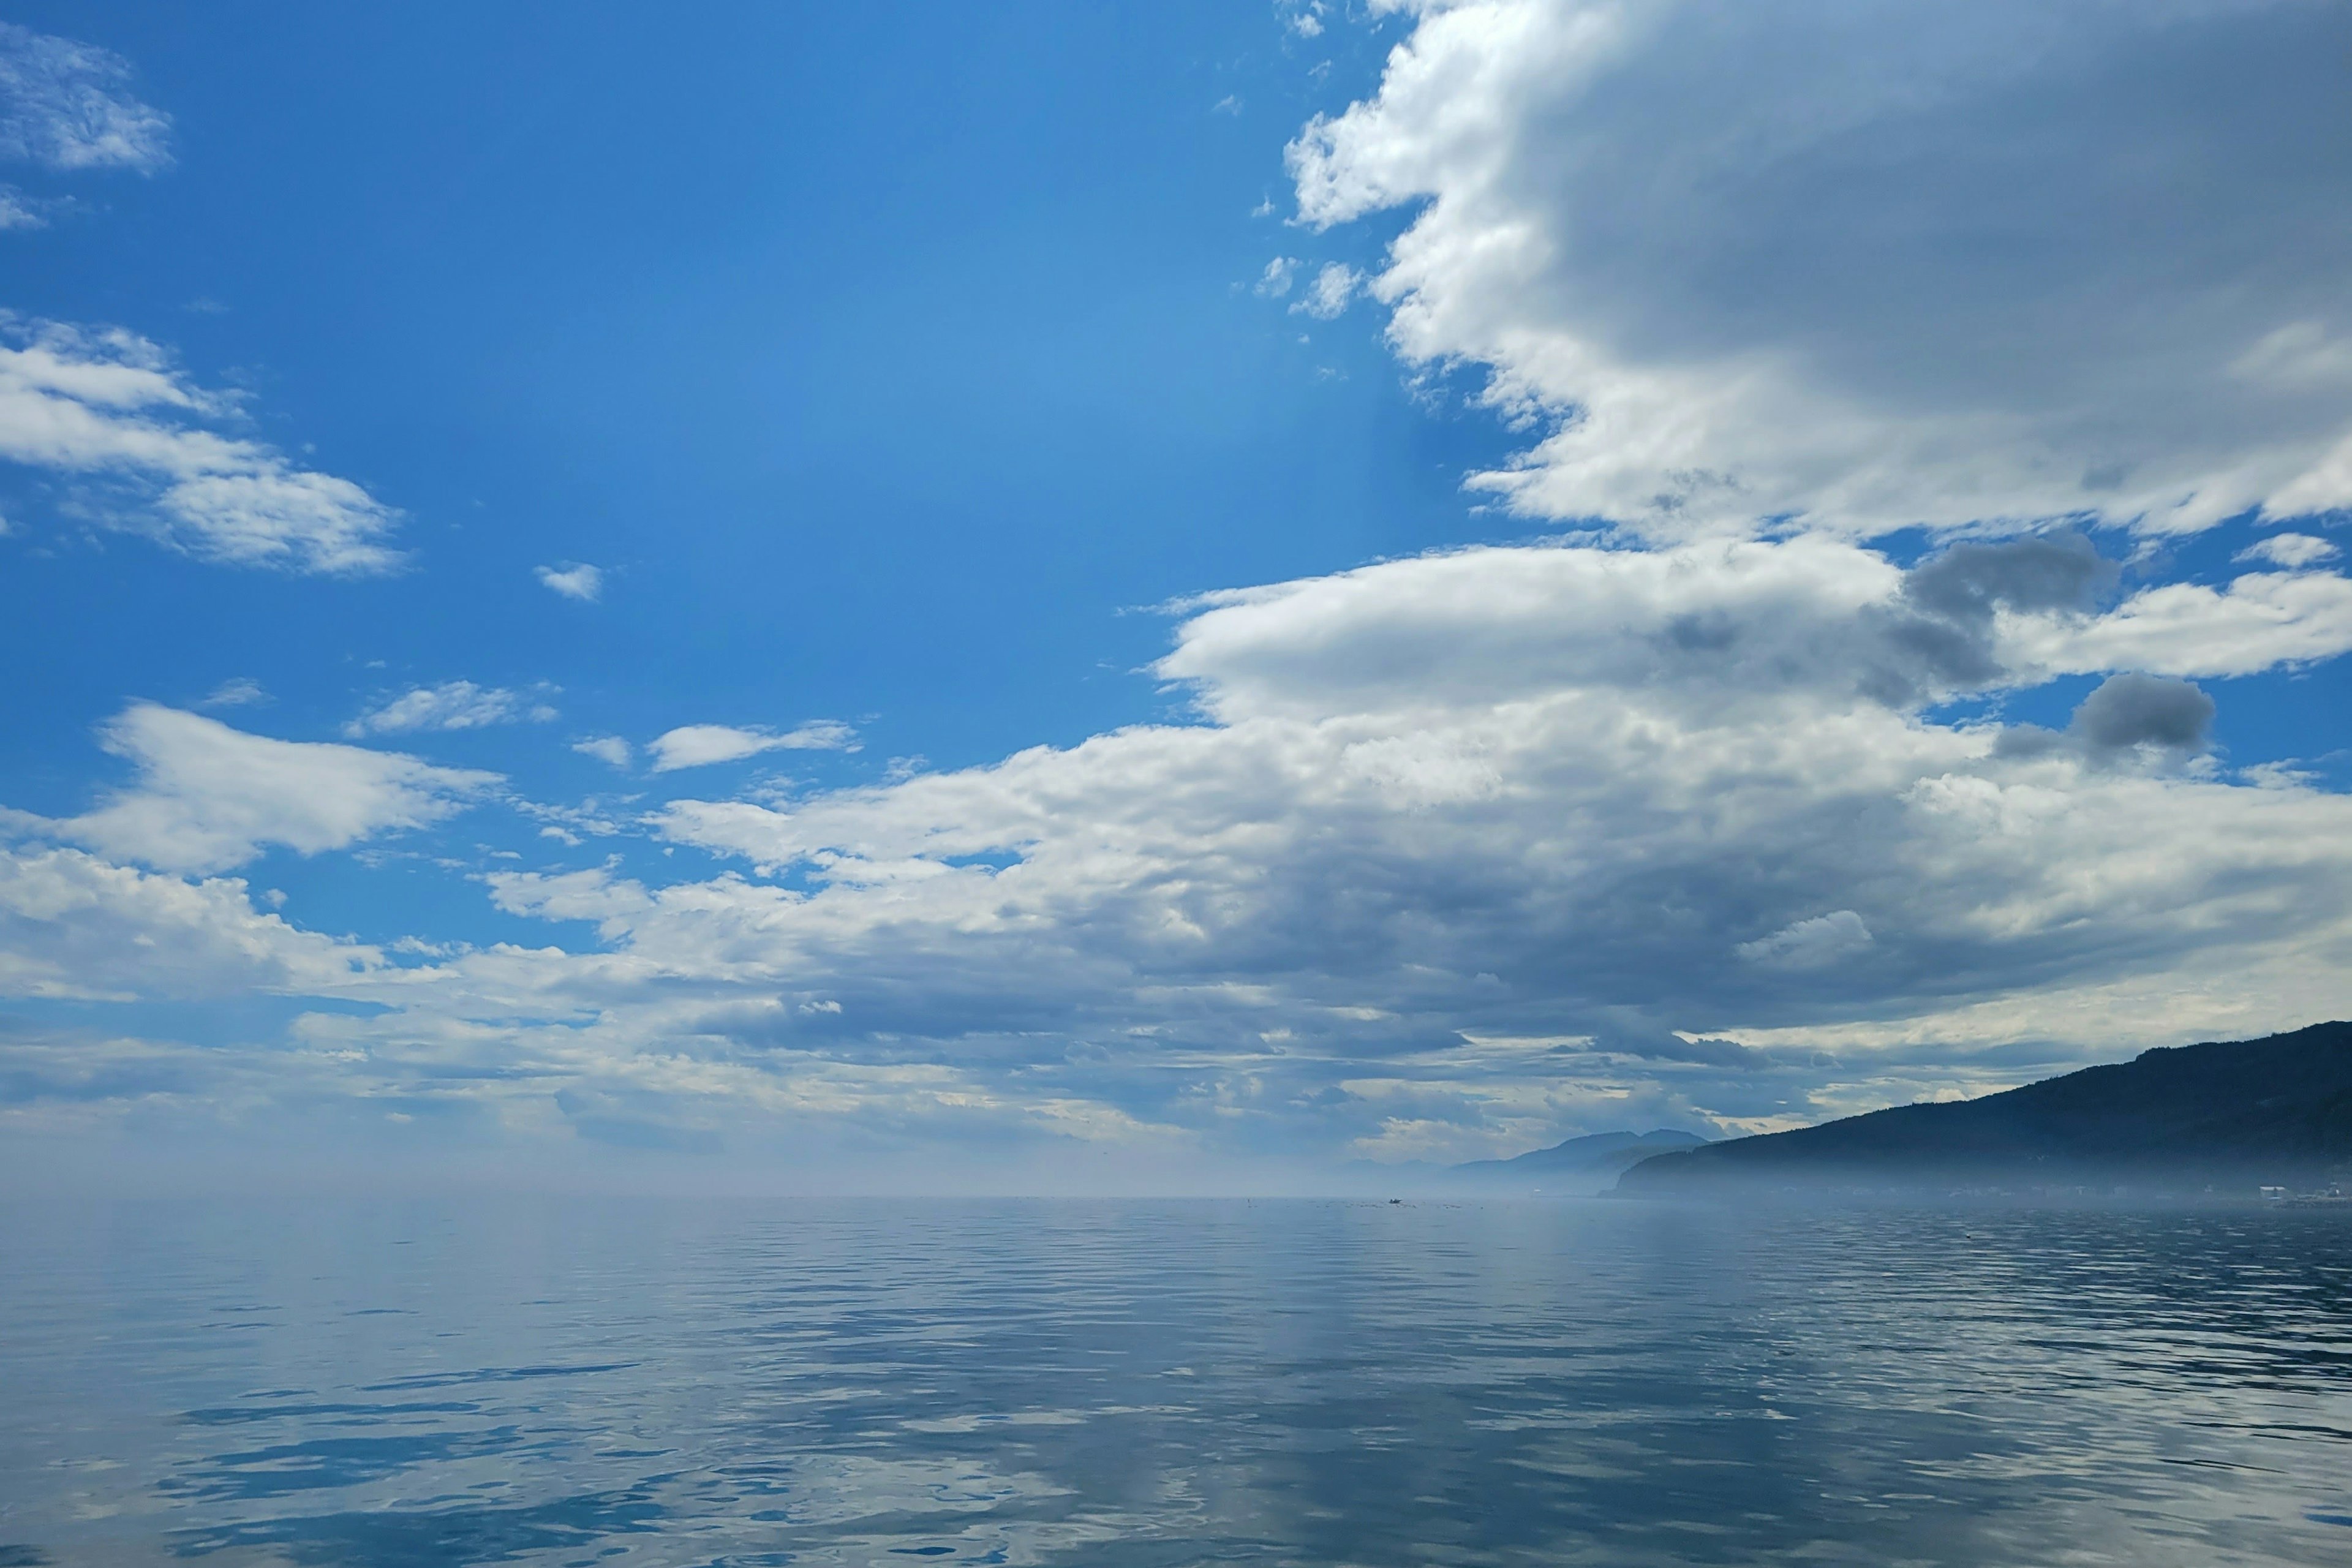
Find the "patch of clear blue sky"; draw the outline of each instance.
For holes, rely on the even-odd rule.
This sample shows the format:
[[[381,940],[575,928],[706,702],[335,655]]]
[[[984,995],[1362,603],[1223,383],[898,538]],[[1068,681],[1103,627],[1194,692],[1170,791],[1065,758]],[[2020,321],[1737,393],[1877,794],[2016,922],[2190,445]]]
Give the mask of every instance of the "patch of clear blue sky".
[[[646,738],[677,723],[851,719],[866,737],[857,758],[787,754],[782,765],[814,783],[873,777],[894,754],[962,765],[1167,712],[1169,701],[1135,671],[1166,647],[1166,621],[1125,611],[1202,589],[1282,578],[1486,534],[1457,479],[1511,444],[1485,415],[1417,405],[1363,309],[1325,325],[1250,291],[1269,258],[1368,260],[1380,234],[1308,235],[1252,209],[1289,210],[1280,152],[1301,122],[1367,88],[1393,30],[1289,39],[1266,5],[1223,5],[299,7],[29,6],[22,21],[111,47],[136,63],[141,94],[173,116],[176,167],[156,177],[64,180],[86,209],[45,234],[9,237],[5,302],[25,314],[126,326],[174,348],[199,381],[247,387],[263,434],[403,510],[415,567],[394,579],[337,583],[204,566],[26,508],[0,593],[0,656],[28,680],[0,746],[17,806],[73,811],[100,769],[89,731],[132,694],[184,704],[232,677],[259,679],[278,701],[229,718],[288,738],[327,738],[373,693],[451,679],[562,686],[559,725],[397,740],[442,762],[498,767],[539,798],[569,798],[620,782],[565,742],[585,733]],[[278,855],[252,876],[330,897],[310,918],[376,934],[446,924],[480,892],[350,873]],[[608,569],[606,602],[584,607],[547,593],[530,569],[575,559]],[[665,780],[687,794],[725,790],[772,759]],[[510,837],[477,812],[450,837]]]
[[[893,755],[961,766],[1172,711],[1140,668],[1167,647],[1168,622],[1133,610],[1192,592],[1336,570],[1376,557],[1528,531],[1475,510],[1458,479],[1524,442],[1482,412],[1413,397],[1365,306],[1326,325],[1251,291],[1271,257],[1369,263],[1394,224],[1318,236],[1287,226],[1282,146],[1309,117],[1364,93],[1400,28],[1338,25],[1315,40],[1287,36],[1265,0],[1220,5],[300,6],[25,5],[18,21],[109,47],[136,63],[141,95],[173,116],[176,167],[163,174],[54,181],[82,206],[48,231],[0,239],[5,304],[26,315],[125,326],[173,347],[198,381],[248,388],[261,434],[403,510],[415,569],[389,579],[334,583],[200,565],[123,535],[83,534],[27,491],[0,578],[0,652],[16,687],[0,745],[12,805],[55,814],[80,809],[107,769],[89,731],[133,695],[184,705],[231,678],[258,679],[277,701],[226,716],[267,734],[324,740],[373,697],[442,680],[561,685],[561,723],[383,742],[509,775],[530,796],[722,795],[774,771],[820,786],[877,778]],[[549,926],[499,918],[468,878],[420,859],[366,866],[276,853],[247,874],[293,893],[289,915],[326,931],[547,941]],[[858,723],[866,749],[851,758],[790,753],[651,781],[624,781],[567,745],[590,733],[644,740],[681,722],[787,725],[819,715]],[[2332,667],[2311,679],[2227,683],[2220,726],[2235,761],[2315,753],[2314,702],[2342,705],[2346,679]],[[483,809],[416,843],[479,865],[494,847],[544,867],[598,864],[611,840],[564,851],[503,810]],[[533,566],[572,560],[608,570],[606,602],[583,607],[541,588]]]

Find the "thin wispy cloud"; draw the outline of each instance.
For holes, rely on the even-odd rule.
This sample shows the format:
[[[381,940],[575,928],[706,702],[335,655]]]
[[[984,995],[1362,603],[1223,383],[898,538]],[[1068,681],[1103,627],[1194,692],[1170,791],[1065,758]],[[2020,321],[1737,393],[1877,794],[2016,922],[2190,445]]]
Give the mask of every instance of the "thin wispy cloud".
[[[238,708],[266,703],[270,700],[269,695],[260,683],[249,678],[236,678],[223,682],[194,705],[201,709]]]
[[[141,100],[130,90],[133,73],[128,61],[102,47],[0,22],[0,156],[33,162],[57,171],[121,169],[150,174],[170,165],[170,116]]]
[[[856,749],[856,734],[852,727],[834,721],[811,721],[786,731],[705,724],[683,726],[661,734],[647,746],[653,770],[657,773],[735,761],[779,750],[842,751]]]
[[[1277,257],[1268,262],[1254,288],[1254,292],[1262,298],[1279,299],[1287,295],[1293,288],[1299,264],[1294,258]]]
[[[48,226],[47,204],[31,196],[11,185],[0,184],[0,232],[39,229]]]
[[[156,344],[126,331],[0,317],[0,459],[58,476],[73,487],[79,511],[106,526],[144,534],[206,562],[320,574],[365,575],[391,571],[403,560],[387,543],[398,514],[351,480],[304,468],[265,442],[235,432],[244,423],[236,398],[194,384]]]
[[[1360,279],[1354,269],[1342,264],[1329,263],[1319,268],[1308,285],[1302,298],[1289,308],[1295,313],[1303,313],[1319,321],[1333,321],[1345,310],[1360,286]]]
[[[559,718],[559,711],[546,700],[554,693],[548,687],[522,692],[502,688],[487,688],[461,679],[410,689],[358,716],[344,726],[345,734],[356,740],[373,734],[467,730],[523,721],[542,722]]]

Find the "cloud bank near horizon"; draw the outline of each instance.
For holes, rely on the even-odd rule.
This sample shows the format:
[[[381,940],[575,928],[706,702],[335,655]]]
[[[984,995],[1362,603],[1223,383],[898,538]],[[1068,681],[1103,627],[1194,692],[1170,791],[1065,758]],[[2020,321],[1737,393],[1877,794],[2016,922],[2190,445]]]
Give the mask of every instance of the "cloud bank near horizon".
[[[169,931],[168,949],[233,940],[258,986],[373,1008],[304,1012],[292,1037],[386,1107],[677,1146],[814,1127],[875,1139],[1093,1140],[1111,1146],[1385,1159],[1468,1157],[1612,1118],[1738,1129],[2003,1080],[2014,1065],[1970,1066],[1969,1051],[2041,1037],[2058,1064],[2114,1043],[2247,1032],[2342,1009],[2352,937],[2352,802],[2274,772],[2239,776],[2202,747],[2212,700],[2195,683],[2352,649],[2352,585],[2326,574],[2251,573],[2170,614],[2166,676],[2113,666],[2156,590],[2121,593],[2086,545],[2064,537],[1964,545],[1906,571],[1867,547],[1810,537],[1630,551],[1571,544],[1475,549],[1215,596],[1192,609],[1158,673],[1192,691],[1201,721],[1126,729],[992,764],[792,799],[672,797],[633,831],[719,858],[714,874],[660,881],[612,870],[485,872],[497,908],[587,941],[385,953],[314,938],[249,907],[240,884],[197,883],[202,899],[245,913],[190,931],[185,883],[28,842],[14,852],[11,911],[71,907],[69,953]],[[307,851],[425,823],[479,795],[490,781],[356,747],[247,738],[207,718],[134,709],[108,735],[143,772],[129,793],[47,830],[168,871],[234,866],[268,836]],[[2102,676],[2065,731],[1944,714],[1945,705],[2039,685],[2057,669]],[[248,780],[260,769],[358,813],[311,822]],[[20,986],[71,987],[67,954],[27,958]]]

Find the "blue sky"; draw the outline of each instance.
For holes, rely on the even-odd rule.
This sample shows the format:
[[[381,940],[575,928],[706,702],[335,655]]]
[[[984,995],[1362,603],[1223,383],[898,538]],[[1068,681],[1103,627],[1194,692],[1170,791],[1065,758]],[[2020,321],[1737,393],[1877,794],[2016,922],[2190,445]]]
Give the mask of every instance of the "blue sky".
[[[14,674],[0,764],[12,879],[0,911],[0,1118],[27,1161],[103,1162],[123,1147],[461,1150],[489,1163],[676,1157],[801,1183],[1117,1168],[1141,1183],[1350,1160],[1478,1158],[1635,1122],[1729,1131],[1999,1085],[2155,1044],[2341,1016],[2351,855],[2340,521],[2352,492],[2352,292],[2339,279],[2343,105],[2311,62],[2352,43],[2327,6],[2006,7],[1956,19],[1522,0],[1340,10],[1236,5],[325,11],[81,5],[12,12],[0,270],[14,367],[0,390],[0,657]]]
[[[995,11],[961,17],[712,13],[709,31],[647,30],[624,12],[390,20],[276,16],[234,34],[136,7],[109,17],[77,8],[75,30],[141,58],[142,89],[172,103],[173,166],[167,174],[55,181],[94,210],[54,225],[9,260],[30,314],[131,325],[173,348],[195,381],[249,389],[261,429],[397,505],[415,571],[320,592],[305,580],[215,574],[183,690],[269,667],[271,692],[320,724],[345,717],[358,676],[325,662],[383,660],[402,679],[564,679],[611,729],[667,728],[687,687],[719,713],[877,712],[876,745],[964,763],[1160,711],[1131,671],[1160,650],[1165,625],[1121,613],[1191,592],[1477,535],[1455,491],[1460,469],[1506,448],[1491,427],[1416,411],[1361,322],[1325,329],[1248,292],[1284,233],[1252,209],[1281,188],[1280,144],[1318,89],[1298,51],[1254,7],[1160,19],[1148,31],[1106,13]],[[143,626],[189,586],[173,563],[117,544],[94,560],[61,551],[37,590],[72,625],[96,613]],[[155,678],[150,637],[78,639],[61,713],[80,715]],[[536,587],[530,572],[551,556],[602,563],[616,589],[593,622]]]
[[[62,812],[88,796],[90,724],[132,693],[184,705],[238,678],[265,686],[272,733],[327,734],[372,693],[450,680],[564,687],[565,731],[650,736],[688,720],[754,724],[855,716],[865,736],[858,756],[796,759],[824,783],[873,778],[899,754],[960,766],[1170,711],[1141,668],[1165,647],[1169,598],[1495,534],[1460,499],[1459,474],[1509,449],[1491,419],[1415,405],[1363,320],[1325,325],[1251,292],[1272,255],[1363,256],[1367,236],[1298,237],[1262,206],[1283,194],[1281,147],[1298,121],[1376,68],[1374,39],[1349,31],[1309,50],[1255,6],[1137,18],[1103,11],[803,14],[744,9],[653,29],[627,10],[394,17],[272,16],[235,30],[139,7],[22,19],[114,49],[173,119],[170,171],[42,181],[83,206],[8,258],[22,312],[130,328],[170,348],[195,383],[247,390],[259,431],[397,507],[408,571],[352,582],[213,572],[116,537],[27,539],[40,565],[9,577],[10,660],[44,672],[41,709],[5,737],[19,807]],[[383,880],[285,856],[273,875],[316,888],[321,923],[390,938]],[[576,793],[611,782],[557,744],[519,759],[507,735],[458,735],[441,754]],[[394,908],[471,937],[502,924],[462,887],[407,893]],[[574,560],[601,564],[613,590],[592,610],[544,592],[533,568]]]

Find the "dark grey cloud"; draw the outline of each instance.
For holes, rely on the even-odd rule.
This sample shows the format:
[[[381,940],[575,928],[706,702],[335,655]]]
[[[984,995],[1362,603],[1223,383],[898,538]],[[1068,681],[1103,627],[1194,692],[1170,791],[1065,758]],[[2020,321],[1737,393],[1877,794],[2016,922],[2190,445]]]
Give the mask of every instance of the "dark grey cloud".
[[[1958,623],[1985,625],[2001,606],[2026,611],[2092,609],[2099,594],[2113,587],[2120,575],[2117,564],[2101,557],[2094,545],[2078,532],[2062,531],[1999,542],[1962,542],[1911,569],[1905,576],[1904,598],[1922,612]]]
[[[2096,764],[2154,756],[2176,764],[2204,752],[2217,708],[2213,699],[2191,681],[2126,671],[2108,678],[2077,706],[2063,733],[2030,724],[2011,725],[2000,735],[1998,754],[2020,759],[2073,753]]]
[[[2002,658],[1996,634],[1999,611],[2088,613],[2118,579],[2119,568],[2079,533],[2062,531],[1999,542],[1961,542],[1906,572],[1898,604],[1878,616],[1886,651],[1878,661],[1862,666],[1861,688],[1867,695],[1899,707],[2009,683],[2016,674]]]
[[[2217,710],[2214,700],[2192,682],[2132,672],[2109,677],[2075,709],[2069,730],[2095,750],[2111,752],[2147,746],[2180,754],[2202,749]]]

